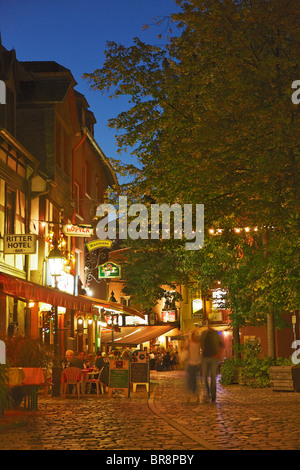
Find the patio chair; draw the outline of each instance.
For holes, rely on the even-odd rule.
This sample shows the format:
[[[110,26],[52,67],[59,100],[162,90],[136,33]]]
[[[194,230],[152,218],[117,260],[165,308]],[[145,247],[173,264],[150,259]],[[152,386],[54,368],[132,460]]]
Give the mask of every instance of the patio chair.
[[[75,386],[76,384],[78,397],[79,399],[81,395],[81,391],[80,389],[82,385],[82,373],[80,368],[74,367],[68,367],[62,371],[61,380],[62,390],[62,394],[65,398],[66,397],[66,393],[69,388],[68,386],[71,385]]]
[[[87,378],[86,381],[87,386],[89,383],[89,389],[91,390],[93,382],[95,384],[96,384],[97,395],[99,398],[100,392],[100,386],[102,394],[104,394],[104,385],[101,381],[101,374],[104,368],[103,366],[98,372],[94,372],[92,373],[91,378]]]

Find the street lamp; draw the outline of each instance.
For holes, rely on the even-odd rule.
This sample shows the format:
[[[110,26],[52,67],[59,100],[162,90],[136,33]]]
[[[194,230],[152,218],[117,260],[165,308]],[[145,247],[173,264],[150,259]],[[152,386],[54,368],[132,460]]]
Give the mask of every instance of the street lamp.
[[[56,304],[54,307],[54,363],[52,383],[53,383],[52,396],[59,396],[60,382],[60,371],[57,366],[58,354],[58,308]],[[64,256],[58,248],[58,244],[57,240],[53,240],[54,248],[49,252],[48,256],[49,268],[51,276],[53,276],[55,280],[55,288],[57,288],[57,277],[61,275],[63,270]]]
[[[58,248],[58,244],[57,240],[54,240],[53,245],[54,243],[54,248],[49,252],[48,257],[49,266],[51,277],[52,275],[55,279],[55,286],[57,289],[57,277],[61,275],[62,275],[63,267],[64,262],[65,258],[64,256]]]
[[[112,312],[111,317],[112,322],[111,325],[112,330],[111,345],[111,349],[113,352],[114,346],[114,325],[113,318],[113,314]],[[117,301],[114,295],[114,293],[112,290],[111,295],[111,296],[109,300],[111,302],[117,302]]]

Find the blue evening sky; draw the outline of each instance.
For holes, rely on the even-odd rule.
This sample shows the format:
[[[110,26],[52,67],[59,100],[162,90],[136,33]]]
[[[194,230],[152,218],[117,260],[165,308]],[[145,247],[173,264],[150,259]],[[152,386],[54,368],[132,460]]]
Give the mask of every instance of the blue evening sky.
[[[107,41],[113,41],[129,46],[133,43],[133,38],[138,37],[146,43],[161,44],[164,40],[156,37],[164,32],[165,25],[153,26],[146,30],[142,29],[143,25],[153,23],[153,18],[168,15],[179,10],[174,0],[19,0],[0,0],[0,30],[3,44],[8,50],[15,49],[18,61],[55,61],[69,69],[77,82],[76,90],[84,94],[97,121],[95,128],[95,138],[107,157],[129,161],[125,154],[120,156],[116,151],[115,130],[107,127],[108,119],[114,117],[126,107],[126,100],[122,99],[109,99],[107,95],[103,96],[100,92],[90,90],[87,80],[82,80],[82,74],[86,72],[92,72],[97,68],[101,67],[105,58],[104,53]]]

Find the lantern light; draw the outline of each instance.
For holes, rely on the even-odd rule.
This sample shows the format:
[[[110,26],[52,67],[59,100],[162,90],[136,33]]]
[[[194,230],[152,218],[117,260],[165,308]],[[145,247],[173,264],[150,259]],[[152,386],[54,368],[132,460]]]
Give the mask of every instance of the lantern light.
[[[62,275],[63,266],[64,260],[65,259],[63,255],[59,249],[58,248],[58,244],[56,240],[53,241],[54,248],[49,252],[48,257],[50,272],[51,276],[55,277],[56,281],[56,277]]]

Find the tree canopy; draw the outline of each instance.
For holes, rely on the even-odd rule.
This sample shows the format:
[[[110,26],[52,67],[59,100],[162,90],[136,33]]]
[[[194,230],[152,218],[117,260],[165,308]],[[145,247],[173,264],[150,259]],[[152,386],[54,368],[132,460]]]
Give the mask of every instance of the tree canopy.
[[[146,44],[136,37],[129,48],[111,41],[107,45],[105,64],[92,73],[85,74],[92,87],[113,97],[130,96],[130,107],[111,120],[108,124],[118,131],[117,139],[120,152],[129,149],[138,160],[141,168],[128,167],[134,180],[118,190],[134,200],[159,203],[205,204],[205,246],[198,252],[186,253],[179,243],[169,251],[174,259],[170,265],[175,267],[167,279],[177,281],[192,273],[204,286],[218,274],[226,283],[230,291],[231,306],[246,312],[250,319],[253,308],[256,313],[268,308],[289,311],[297,308],[298,273],[295,265],[299,257],[298,232],[299,210],[299,140],[300,106],[293,104],[291,98],[293,81],[300,77],[300,6],[298,0],[181,0],[176,0],[182,11],[171,16],[171,20],[177,29],[161,46]],[[128,291],[138,290],[138,271],[141,280],[148,276],[156,296],[161,294],[157,287],[163,276],[151,277],[151,270],[147,271],[146,259],[151,260],[156,252],[157,271],[166,272],[166,255],[172,242],[164,241],[165,253],[161,254],[161,246],[150,243],[135,248],[135,256],[144,257],[145,262],[133,264],[131,274],[126,281]],[[235,227],[257,228],[257,232],[251,232],[252,242],[246,232],[233,238]],[[222,236],[211,237],[208,230],[212,228],[222,230]],[[268,249],[262,243],[262,234],[269,233]],[[244,257],[235,257],[239,246]]]

